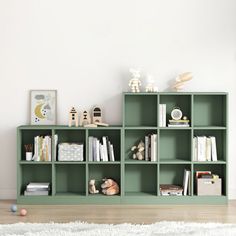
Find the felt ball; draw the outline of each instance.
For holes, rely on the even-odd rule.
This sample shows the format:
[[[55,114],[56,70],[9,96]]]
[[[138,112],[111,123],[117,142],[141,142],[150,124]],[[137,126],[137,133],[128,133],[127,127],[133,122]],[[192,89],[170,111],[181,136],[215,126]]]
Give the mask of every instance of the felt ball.
[[[20,210],[20,216],[26,216],[27,214],[27,210],[23,208],[21,209]]]
[[[12,207],[10,208],[11,210],[11,212],[16,212],[17,210],[17,205],[14,204],[10,206]]]

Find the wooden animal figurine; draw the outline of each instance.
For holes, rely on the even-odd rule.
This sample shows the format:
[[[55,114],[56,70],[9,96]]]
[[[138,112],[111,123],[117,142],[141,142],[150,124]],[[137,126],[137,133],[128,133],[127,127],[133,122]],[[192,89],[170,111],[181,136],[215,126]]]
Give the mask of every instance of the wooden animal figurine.
[[[80,121],[80,126],[83,126],[91,124],[91,120],[89,112],[85,111],[82,113],[82,115]]]
[[[176,77],[175,82],[173,86],[173,88],[175,91],[179,91],[183,90],[184,86],[186,82],[192,79],[192,73],[190,72],[186,72],[182,74],[181,74]]]
[[[99,190],[96,189],[95,183],[95,179],[91,179],[89,182],[89,192],[90,194],[94,194],[99,193]]]
[[[150,75],[147,76],[147,82],[149,83],[147,83],[145,91],[148,92],[158,92],[158,88],[159,87],[155,86],[155,82],[152,76]]]
[[[72,127],[70,126],[75,125],[77,128],[79,124],[78,113],[75,109],[76,108],[72,107],[69,113],[69,127]]]
[[[106,195],[114,195],[119,194],[119,185],[112,179],[108,178],[108,179],[106,178],[102,180],[104,181],[102,185],[101,184],[102,192],[102,193]]]
[[[129,87],[131,88],[131,92],[136,93],[136,92],[140,92],[140,88],[141,84],[140,77],[141,77],[140,72],[141,71],[137,70],[131,68],[129,71],[130,71],[131,75],[131,80],[129,82]]]
[[[102,123],[102,115],[101,108],[97,106],[95,106],[92,111],[92,123],[94,124],[98,122],[98,123]]]

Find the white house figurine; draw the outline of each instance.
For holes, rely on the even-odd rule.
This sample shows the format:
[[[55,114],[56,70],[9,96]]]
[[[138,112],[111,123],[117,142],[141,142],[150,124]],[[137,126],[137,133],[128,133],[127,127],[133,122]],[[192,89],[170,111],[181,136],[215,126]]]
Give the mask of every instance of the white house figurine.
[[[95,106],[92,111],[92,123],[95,124],[97,122],[102,123],[102,115],[101,108],[97,106]]]
[[[78,113],[74,107],[72,107],[69,113],[69,127],[72,127],[70,126],[75,125],[77,128],[79,124]]]
[[[131,80],[129,82],[129,87],[131,88],[131,92],[136,93],[136,92],[140,92],[140,88],[141,84],[140,77],[141,77],[140,72],[139,70],[133,69],[132,68],[129,70],[131,74],[132,79],[131,77]]]
[[[83,126],[91,124],[91,120],[89,112],[88,112],[85,110],[82,114],[80,120],[80,125]]]

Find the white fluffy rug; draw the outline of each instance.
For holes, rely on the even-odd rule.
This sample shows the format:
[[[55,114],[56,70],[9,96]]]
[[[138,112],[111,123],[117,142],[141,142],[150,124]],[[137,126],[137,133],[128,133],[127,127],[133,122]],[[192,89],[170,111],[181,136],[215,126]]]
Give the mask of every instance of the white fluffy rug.
[[[3,236],[23,236],[21,235],[30,236],[34,235],[39,236],[73,236],[77,235],[82,236],[113,236],[136,235],[140,236],[161,235],[197,235],[226,236],[236,236],[236,225],[232,224],[228,224],[208,223],[204,224],[198,223],[170,222],[163,222],[147,225],[120,224],[118,225],[104,224],[91,224],[79,222],[68,223],[62,224],[55,223],[41,224],[21,223],[4,225],[0,225],[0,235]]]

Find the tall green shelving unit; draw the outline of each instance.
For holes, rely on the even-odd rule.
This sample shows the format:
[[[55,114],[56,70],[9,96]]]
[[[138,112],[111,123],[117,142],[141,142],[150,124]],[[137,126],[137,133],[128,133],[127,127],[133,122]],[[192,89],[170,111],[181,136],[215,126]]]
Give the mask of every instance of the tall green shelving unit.
[[[123,125],[93,128],[58,126],[19,126],[17,132],[17,151],[18,155],[17,166],[17,204],[24,204],[226,204],[228,200],[228,184],[227,177],[228,173],[227,150],[227,104],[228,97],[227,93],[217,92],[211,93],[191,92],[187,93],[123,93]],[[82,142],[84,146],[84,152],[85,162],[60,162],[52,158],[52,162],[33,162],[25,161],[24,144],[33,143],[34,137],[38,135],[53,135],[58,134],[59,142]],[[89,136],[97,137],[108,136],[114,145],[115,157],[115,162],[88,162],[88,140]],[[218,162],[199,162],[193,161],[193,147],[192,140],[195,135],[216,136]],[[200,170],[204,171],[209,170],[218,175],[222,178],[222,196],[197,196],[195,182],[195,172]],[[132,160],[129,149],[151,132],[157,134],[157,162]],[[174,128],[158,126],[158,110],[159,104],[166,104],[167,120],[173,107],[178,106],[190,120],[190,127],[180,127]],[[105,177],[110,177],[116,180],[120,186],[120,195],[108,196],[100,194],[91,195],[88,191],[88,179],[100,180]],[[172,184],[183,185],[184,168],[191,169],[191,190],[189,196],[160,196],[159,184]],[[49,196],[23,196],[24,191],[28,182],[51,182],[51,192]],[[52,149],[52,156],[56,155]]]

